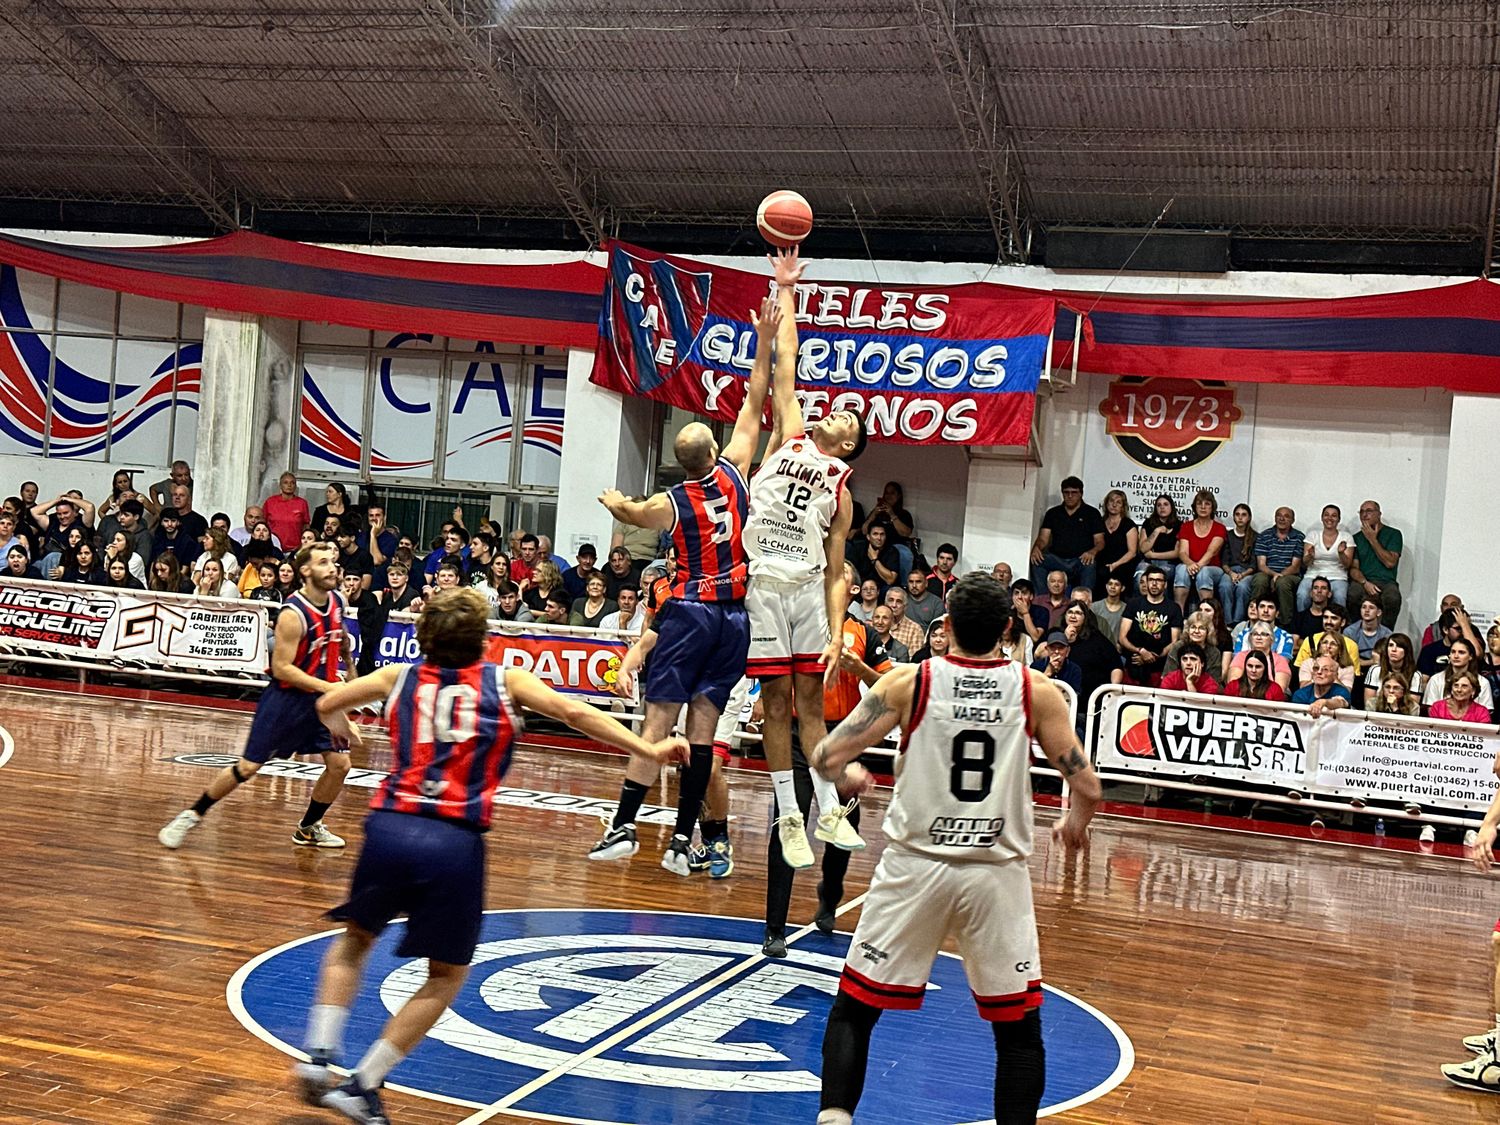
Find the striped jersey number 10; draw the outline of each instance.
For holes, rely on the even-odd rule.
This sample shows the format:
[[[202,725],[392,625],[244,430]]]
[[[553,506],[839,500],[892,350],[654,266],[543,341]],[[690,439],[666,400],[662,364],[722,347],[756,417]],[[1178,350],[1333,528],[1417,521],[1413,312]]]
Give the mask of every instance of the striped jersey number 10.
[[[442,687],[429,683],[419,686],[415,694],[417,736],[419,742],[430,743],[438,742],[452,744],[466,741],[474,737],[477,727],[477,712],[478,692],[470,685],[461,683]]]

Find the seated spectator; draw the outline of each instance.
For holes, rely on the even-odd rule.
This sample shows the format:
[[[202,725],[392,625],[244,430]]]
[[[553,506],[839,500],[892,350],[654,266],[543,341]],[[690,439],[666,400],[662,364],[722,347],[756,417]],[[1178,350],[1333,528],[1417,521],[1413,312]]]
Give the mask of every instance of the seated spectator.
[[[1044,674],[1047,678],[1067,683],[1076,697],[1081,696],[1082,684],[1082,672],[1078,665],[1070,659],[1071,643],[1065,631],[1058,629],[1048,633],[1038,656],[1031,664],[1031,669]]]
[[[1342,609],[1344,602],[1335,603],[1332,594],[1332,585],[1326,578],[1318,577],[1305,584],[1309,599],[1303,604],[1301,593],[1303,587],[1299,586],[1299,611],[1294,619],[1290,630],[1296,639],[1299,646],[1324,629],[1323,616],[1330,606],[1336,604]]]
[[[469,545],[469,533],[464,529],[455,525],[443,533],[441,549],[432,551],[428,556],[424,565],[424,574],[430,584],[434,580],[438,567],[449,557],[456,556],[460,561],[461,568],[466,568],[471,553]],[[514,575],[514,564],[511,571]]]
[[[91,542],[83,541],[69,551],[64,553],[63,571],[58,580],[65,583],[89,585],[103,585],[107,577]]]
[[[180,594],[192,593],[194,588],[189,575],[184,573],[175,551],[167,549],[152,560],[146,589],[156,592]]]
[[[899,482],[891,481],[886,483],[881,495],[864,519],[858,525],[858,537],[867,539],[871,526],[882,526],[887,529],[886,538],[891,545],[910,545],[914,532],[914,519],[904,506],[904,488]]]
[[[42,578],[41,572],[31,563],[25,546],[17,543],[11,547],[5,556],[6,562],[5,576],[12,578],[24,578],[38,580]]]
[[[1203,648],[1195,644],[1187,644],[1178,655],[1178,668],[1162,677],[1160,687],[1164,690],[1191,692],[1212,695],[1221,694],[1220,685],[1206,669]]]
[[[925,629],[907,616],[907,597],[905,589],[894,586],[885,592],[884,604],[891,610],[892,616],[891,635],[905,647],[909,654],[918,651],[925,642]]]
[[[637,527],[616,521],[613,525],[611,537],[611,557],[615,550],[621,548],[625,550],[627,559],[638,563],[641,567],[658,557],[659,532],[654,529]],[[634,495],[630,499],[635,502],[642,502],[647,498],[641,495]]]
[[[500,588],[496,606],[491,615],[493,620],[516,623],[529,623],[535,620],[534,615],[529,607],[523,602],[521,592],[513,583],[508,583]]]
[[[604,574],[607,585],[607,596],[617,599],[621,589],[627,587],[639,590],[645,565],[638,560],[623,547],[612,547]]]
[[[1303,575],[1297,590],[1297,608],[1300,612],[1311,603],[1311,583],[1321,577],[1330,583],[1333,600],[1340,606],[1351,604],[1348,599],[1349,571],[1354,558],[1349,534],[1340,527],[1341,511],[1338,506],[1329,504],[1322,509],[1320,526],[1308,529],[1304,534]]]
[[[954,544],[945,542],[939,545],[935,553],[933,570],[928,574],[928,583],[933,592],[945,602],[949,591],[958,579],[954,571],[958,556],[958,550]],[[1003,583],[1008,589],[1010,581],[1008,577]]]
[[[1337,665],[1331,657],[1321,655],[1314,660],[1311,683],[1298,688],[1292,697],[1292,703],[1309,706],[1311,714],[1315,717],[1351,705],[1351,700],[1348,692],[1337,680]]]
[[[1015,581],[1012,568],[1009,563],[1001,561],[994,564],[991,571],[992,576],[1007,589],[1011,589]]]
[[[644,626],[645,610],[637,589],[626,586],[621,588],[617,599],[618,609],[601,620],[599,627],[638,635]]]
[[[1348,620],[1341,605],[1329,605],[1324,612],[1322,629],[1303,640],[1297,651],[1295,663],[1300,666],[1314,654],[1325,635],[1337,638],[1338,644],[1345,654],[1340,663],[1341,667],[1358,667],[1359,663],[1358,645],[1343,634]]]
[[[477,589],[484,595],[490,607],[492,618],[494,609],[498,605],[500,593],[506,586],[513,586],[509,579],[509,560],[502,554],[497,553],[482,570],[474,570],[472,555],[468,584]],[[475,536],[476,543],[480,536]]]
[[[567,561],[564,557],[554,551],[552,538],[545,534],[538,534],[538,558],[545,558],[554,563],[565,576],[569,568]]]
[[[1369,712],[1412,716],[1420,714],[1420,699],[1417,693],[1412,691],[1406,678],[1396,673],[1391,673],[1383,678],[1372,696],[1367,698],[1366,708]],[[1371,673],[1379,670],[1372,666]]]
[[[58,549],[51,551],[39,561],[39,568],[44,576],[50,580],[61,580],[63,572],[70,564],[80,546],[86,543],[92,544],[92,539],[86,528],[75,525],[68,528],[65,534],[64,541]],[[50,540],[48,546],[58,546]]]
[[[337,562],[345,575],[357,575],[361,580],[361,591],[367,593],[373,582],[374,562],[369,552],[359,547],[357,542],[358,530],[354,525],[342,524],[338,527],[335,543],[338,549]]]
[[[543,612],[539,620],[544,623],[552,625],[568,625],[571,614],[571,600],[560,583],[560,571],[559,576],[559,583],[546,594],[543,603]],[[543,564],[556,572],[556,567],[548,560]]]
[[[1481,673],[1491,684],[1492,690],[1500,691],[1500,620],[1490,625],[1486,633],[1486,649],[1484,657],[1481,661]],[[1498,693],[1495,698],[1500,698]]]
[[[1233,631],[1236,652],[1248,646],[1250,629],[1258,622],[1271,625],[1273,632],[1272,650],[1290,663],[1295,651],[1294,636],[1276,625],[1278,606],[1277,600],[1269,595],[1252,600],[1249,618]]]
[[[1152,513],[1141,526],[1138,539],[1140,556],[1136,564],[1135,573],[1138,588],[1146,572],[1152,565],[1169,572],[1174,571],[1178,560],[1178,535],[1182,522],[1172,498],[1162,494],[1154,501]]]
[[[894,638],[891,634],[893,619],[890,609],[882,603],[872,613],[870,627],[878,637],[890,660],[895,663],[911,663],[911,653],[904,644]]]
[[[1046,587],[1036,596],[1034,605],[1047,613],[1048,619],[1045,628],[1049,630],[1060,626],[1063,612],[1071,602],[1068,590],[1067,576],[1062,570],[1051,570],[1046,576]]]
[[[1034,588],[1042,588],[1050,571],[1061,570],[1066,576],[1065,583],[1093,586],[1096,578],[1095,560],[1104,545],[1105,536],[1104,521],[1097,509],[1083,502],[1083,482],[1077,476],[1069,476],[1061,482],[1062,503],[1047,509],[1030,553],[1031,579]]]
[[[931,658],[946,655],[949,650],[949,639],[947,631],[947,619],[945,615],[931,621],[926,631],[924,646],[913,654],[913,663],[920,663]]]
[[[357,529],[364,523],[364,513],[350,501],[347,489],[343,484],[336,482],[325,485],[325,501],[313,511],[310,522],[312,527],[324,527],[330,518],[336,519],[339,524],[347,524]]]
[[[1168,648],[1179,639],[1183,623],[1182,611],[1172,599],[1166,597],[1167,577],[1160,567],[1150,566],[1144,574],[1144,594],[1128,602],[1121,620],[1121,649],[1125,662],[1125,676],[1132,682],[1154,687],[1160,682],[1162,665]]]
[[[133,575],[125,562],[117,557],[109,560],[106,566],[105,579],[100,585],[117,589],[144,590],[144,584]]]
[[[539,539],[535,534],[523,533],[519,540],[519,555],[512,558],[511,577],[527,593],[536,580],[536,568],[544,563],[557,573],[558,579],[552,589],[561,589],[561,571],[548,559],[540,559],[539,554]]]
[[[927,573],[919,568],[911,571],[907,577],[907,593],[906,616],[917,623],[924,632],[937,617],[943,616],[945,611],[943,598],[929,589],[929,581]]]
[[[1196,591],[1195,603],[1214,596],[1223,573],[1220,561],[1222,548],[1228,537],[1227,529],[1215,517],[1217,500],[1209,489],[1201,489],[1195,494],[1192,504],[1192,518],[1181,524],[1177,537],[1177,559],[1174,572],[1175,599],[1180,607],[1187,613],[1190,588]]]
[[[1381,607],[1378,599],[1365,594],[1360,600],[1360,619],[1344,629],[1344,636],[1354,643],[1358,652],[1360,670],[1367,670],[1377,659],[1377,651],[1394,633],[1381,622]]]
[[[411,569],[407,563],[394,559],[387,569],[387,585],[379,594],[382,604],[386,606],[388,613],[402,612],[419,613],[421,608],[420,591],[410,582]]]
[[[1086,608],[1090,608],[1094,598],[1092,589],[1079,586],[1071,588],[1069,592],[1069,604],[1081,604]]]
[[[1289,661],[1274,650],[1276,626],[1263,621],[1256,621],[1246,636],[1247,646],[1234,653],[1229,666],[1228,681],[1231,685],[1242,677],[1249,655],[1258,652],[1267,659],[1273,681],[1287,694],[1291,692],[1292,669]]]
[[[530,585],[523,587],[523,599],[538,621],[546,618],[546,603],[548,596],[554,592],[559,592],[566,598],[566,591],[563,587],[561,573],[549,560],[542,560],[526,570],[530,575]],[[556,624],[566,624],[571,611],[572,599],[566,601],[567,611]],[[512,574],[516,573],[513,565]]]
[[[282,603],[301,588],[301,581],[292,563],[290,558],[285,558],[278,564],[277,571],[276,587]]]
[[[231,540],[243,548],[251,539],[255,526],[260,523],[267,523],[263,508],[256,504],[250,504],[245,509],[242,517],[243,521],[242,526],[230,529],[229,534]],[[269,540],[279,552],[284,547],[279,540],[273,534],[269,534]]]
[[[315,523],[310,528],[318,541],[336,543],[343,522],[338,515],[329,515],[323,521],[321,526]]]
[[[589,577],[598,572],[596,567],[597,553],[592,543],[583,543],[576,553],[577,564],[563,570],[563,584],[570,596],[576,599],[586,596],[586,588]]]
[[[607,584],[602,574],[596,572],[590,575],[585,586],[585,596],[572,600],[570,608],[569,624],[573,625],[593,628],[598,626],[601,620],[608,614],[617,612],[619,608],[618,603],[606,597]]]
[[[1420,647],[1424,648],[1442,637],[1441,616],[1450,609],[1464,609],[1462,598],[1455,594],[1447,594],[1441,599],[1438,618],[1426,626],[1420,638]]]
[[[1446,675],[1447,685],[1446,692],[1430,706],[1428,714],[1431,718],[1470,723],[1489,724],[1491,720],[1491,709],[1476,701],[1481,681],[1474,671],[1466,669],[1462,671],[1451,671]]]
[[[1473,673],[1477,680],[1474,698],[1478,704],[1493,711],[1494,699],[1492,688],[1487,678],[1480,676],[1479,656],[1475,647],[1466,637],[1456,637],[1449,649],[1447,662],[1430,675],[1422,693],[1423,704],[1430,708],[1450,691],[1450,681],[1457,675]]]
[[[1135,571],[1139,556],[1139,528],[1130,516],[1128,497],[1122,490],[1115,489],[1106,493],[1101,506],[1104,535],[1103,545],[1095,560],[1097,594],[1103,596],[1105,583],[1111,575],[1119,576],[1127,587],[1133,588]]]
[[[369,638],[372,645],[378,647],[378,635],[383,629],[384,614],[379,612],[380,601],[377,597],[363,588],[363,576],[356,573],[346,573],[341,576],[340,589],[349,611],[353,613],[360,628],[361,650],[365,638]],[[381,621],[381,626],[377,630],[375,618]]]
[[[1417,669],[1429,677],[1447,665],[1451,646],[1455,641],[1467,639],[1465,628],[1466,622],[1459,617],[1461,610],[1451,609],[1445,611],[1439,622],[1439,637],[1431,643],[1423,647],[1417,661]],[[1477,641],[1472,641],[1475,652],[1479,649]]]
[[[1229,681],[1224,690],[1225,695],[1249,699],[1259,699],[1271,702],[1285,702],[1288,697],[1282,686],[1272,675],[1272,655],[1264,651],[1250,649],[1238,655],[1240,665],[1236,670],[1241,674]]]
[[[93,527],[95,508],[76,490],[69,490],[44,504],[38,503],[31,508],[31,514],[37,526],[45,534],[44,553],[52,553],[51,548],[55,546],[59,554],[65,544],[68,530],[76,526],[86,532]]]
[[[180,564],[184,564],[190,567],[201,551],[198,540],[188,534],[182,527],[179,513],[169,507],[163,510],[152,544],[152,558],[154,559],[164,552],[171,551]]]
[[[301,534],[301,538],[297,548],[294,548],[291,554],[295,555],[296,551],[305,548],[315,546],[321,542],[333,543],[333,539],[325,540],[320,537],[319,533],[308,527]]]
[[[302,532],[310,526],[311,514],[308,504],[297,492],[297,481],[294,474],[286,471],[279,479],[279,492],[266,499],[262,506],[265,519],[269,525],[275,539],[286,553],[295,553],[301,541]]]
[[[1404,546],[1402,533],[1384,523],[1380,507],[1374,500],[1366,500],[1359,506],[1360,528],[1353,541],[1354,559],[1350,568],[1350,595],[1366,594],[1378,597],[1382,606],[1382,623],[1394,630],[1402,602],[1402,594],[1397,580],[1399,563]]]
[[[101,519],[98,527],[99,543],[108,545],[117,532],[124,532],[130,540],[133,553],[145,560],[151,556],[153,534],[146,526],[145,509],[139,498],[129,497],[122,502],[112,514]]]
[[[1106,684],[1122,682],[1123,674],[1119,652],[1111,642],[1099,632],[1093,611],[1080,603],[1075,603],[1064,612],[1063,629],[1070,643],[1069,660],[1079,667],[1081,683],[1078,687],[1080,721],[1086,717],[1087,704],[1094,691]]]
[[[1024,618],[1013,613],[1007,620],[1007,624],[1002,634],[999,645],[1001,652],[1009,660],[1027,666],[1032,663],[1035,652],[1035,644],[1024,623]]]
[[[29,554],[29,547],[24,539],[17,534],[17,523],[15,514],[7,509],[0,509],[0,558],[7,556],[11,548],[19,545]]]
[[[96,527],[101,526],[104,520],[118,512],[119,505],[129,498],[136,497],[138,494],[134,487],[132,474],[129,470],[120,469],[113,474],[110,493],[95,506],[96,516]]]
[[[277,587],[277,574],[279,566],[279,560],[264,559],[252,565],[247,564],[242,573],[240,587],[241,595],[251,600],[279,603],[283,600]],[[253,574],[256,578],[255,584],[247,586],[246,577]]]
[[[1299,685],[1304,686],[1312,683],[1316,660],[1320,657],[1325,657],[1335,662],[1337,681],[1350,693],[1351,703],[1355,677],[1355,663],[1346,647],[1346,640],[1341,634],[1326,632],[1317,635],[1316,646],[1312,651],[1313,655],[1307,657],[1298,665]]]
[[[198,570],[193,592],[200,596],[230,599],[238,599],[240,595],[236,585],[228,577],[220,560],[216,558],[210,557],[204,560],[202,565]]]
[[[853,601],[848,608],[848,613],[861,623],[868,624],[875,608],[882,604],[879,584],[874,578],[859,583],[857,600]]]
[[[197,537],[201,552],[192,561],[192,570],[195,577],[200,573],[205,562],[211,559],[219,562],[222,572],[227,579],[237,580],[242,566],[233,552],[231,543],[226,532],[217,528],[210,528]]]
[[[1426,679],[1417,669],[1416,660],[1411,639],[1403,633],[1394,633],[1376,650],[1377,661],[1366,671],[1364,683],[1366,707],[1373,705],[1380,693],[1384,680],[1392,675],[1398,675],[1407,683],[1409,691],[1417,698],[1421,698]]]
[[[268,524],[262,520],[255,523],[249,538],[241,547],[241,557],[245,567],[254,567],[264,561],[278,561],[285,556],[274,540]]]
[[[885,525],[876,524],[871,527],[866,539],[850,542],[846,549],[846,561],[853,565],[861,581],[874,579],[879,585],[882,593],[897,581],[900,568],[900,557],[894,546],[887,542]]]
[[[132,537],[123,530],[116,530],[110,540],[105,543],[104,552],[104,562],[107,570],[109,563],[119,559],[126,567],[127,573],[144,587],[146,575],[145,560],[135,552]]]
[[[1228,662],[1216,643],[1213,634],[1213,621],[1210,613],[1200,610],[1184,618],[1181,638],[1166,650],[1161,670],[1164,675],[1178,669],[1181,650],[1188,645],[1196,645],[1202,652],[1205,670],[1217,680],[1221,680],[1227,673]]]
[[[186,461],[176,460],[170,467],[168,477],[151,485],[143,496],[157,512],[170,506],[170,491],[173,485],[183,485],[191,489],[195,486],[190,465]]]
[[[438,593],[445,590],[462,587],[464,580],[463,565],[452,561],[444,561],[439,564],[433,578],[432,582],[423,588],[422,597],[424,601],[429,600]]]
[[[356,540],[357,546],[369,553],[373,565],[371,588],[377,591],[382,590],[388,585],[388,568],[399,547],[399,537],[386,525],[386,509],[383,502],[373,499],[366,507],[365,524],[360,530]]]
[[[510,559],[498,550],[498,541],[490,532],[478,531],[471,536],[469,543],[469,554],[465,567],[466,582],[471,586],[479,588],[490,584],[493,565],[497,560],[504,559],[506,567],[503,578],[508,581]]]
[[[1257,539],[1255,548],[1257,573],[1252,580],[1250,596],[1254,600],[1270,595],[1278,605],[1280,625],[1290,628],[1295,616],[1295,604],[1305,542],[1303,534],[1293,526],[1296,514],[1289,506],[1276,509],[1273,526],[1261,532]]]
[[[1127,577],[1113,573],[1104,580],[1104,600],[1094,602],[1091,607],[1091,611],[1096,618],[1099,631],[1118,651],[1120,631],[1120,621],[1126,605],[1123,597],[1127,586]],[[1133,576],[1128,580],[1133,583]]]
[[[209,529],[209,521],[194,509],[192,491],[187,485],[175,484],[170,488],[171,502],[169,507],[162,509],[162,519],[169,512],[176,511],[183,531],[196,541]]]
[[[1030,582],[1025,579],[1018,579],[1011,586],[1013,616],[1017,618],[1027,635],[1034,644],[1039,643],[1047,632],[1050,621],[1050,615],[1047,610],[1033,604],[1034,593]]]
[[[1212,643],[1226,656],[1233,653],[1234,645],[1229,628],[1225,622],[1223,608],[1217,597],[1200,601],[1197,612],[1205,612],[1209,614],[1210,621],[1209,636]],[[1221,683],[1223,674],[1221,671]]]

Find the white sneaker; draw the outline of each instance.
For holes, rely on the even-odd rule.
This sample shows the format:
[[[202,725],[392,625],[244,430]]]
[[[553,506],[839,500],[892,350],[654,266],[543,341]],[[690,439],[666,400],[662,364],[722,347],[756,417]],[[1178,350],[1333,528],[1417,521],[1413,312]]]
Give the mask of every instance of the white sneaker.
[[[1465,1048],[1475,1055],[1481,1055],[1491,1052],[1495,1044],[1495,1037],[1497,1032],[1494,1028],[1483,1033],[1465,1037],[1462,1041]]]
[[[202,816],[189,809],[181,812],[159,831],[158,840],[166,848],[176,850],[182,845],[187,834],[201,823]]]
[[[814,833],[816,838],[846,851],[862,850],[866,845],[847,817],[857,806],[857,799],[852,799],[847,804],[820,813]]]
[[[1489,1093],[1500,1093],[1500,1067],[1493,1052],[1487,1051],[1466,1062],[1441,1065],[1440,1070],[1447,1081],[1467,1089]]]
[[[804,869],[813,865],[814,859],[807,837],[804,818],[799,812],[794,811],[783,814],[776,822],[784,860],[792,869]]]
[[[300,846],[333,849],[346,847],[346,841],[331,832],[321,821],[306,827],[299,826],[294,832],[292,838],[293,843]]]
[[[1429,824],[1423,826],[1419,834],[1419,841],[1422,843],[1431,843],[1435,842],[1435,827]]]

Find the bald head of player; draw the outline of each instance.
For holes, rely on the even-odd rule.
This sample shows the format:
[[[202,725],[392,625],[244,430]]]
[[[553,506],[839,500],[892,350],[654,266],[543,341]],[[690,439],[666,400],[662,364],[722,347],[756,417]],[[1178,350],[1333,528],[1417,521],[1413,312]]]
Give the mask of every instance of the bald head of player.
[[[685,426],[677,433],[674,443],[674,454],[679,464],[690,477],[702,476],[710,471],[718,457],[719,450],[711,429],[703,423],[693,422]]]
[[[1010,594],[1003,585],[990,574],[976,571],[965,575],[950,590],[947,603],[948,632],[953,647],[959,654],[977,658],[987,657],[995,650],[1012,614]]]

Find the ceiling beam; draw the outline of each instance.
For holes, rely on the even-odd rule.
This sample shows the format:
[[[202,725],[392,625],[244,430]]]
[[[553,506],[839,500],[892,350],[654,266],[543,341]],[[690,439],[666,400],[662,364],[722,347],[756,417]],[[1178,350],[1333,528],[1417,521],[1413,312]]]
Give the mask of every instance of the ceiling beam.
[[[1016,144],[1000,105],[998,90],[983,44],[972,30],[972,21],[960,13],[961,0],[913,0],[913,7],[948,94],[949,101],[985,201],[1001,262],[1016,263],[1028,261],[1034,229],[1030,200]]]
[[[177,189],[206,215],[217,230],[237,229],[240,193],[189,129],[105,44],[92,34],[62,0],[30,0],[18,9],[4,11],[3,20],[43,58],[57,65],[61,72],[73,80],[107,118],[171,176]]]
[[[481,83],[498,105],[589,244],[597,248],[609,237],[610,219],[606,208],[600,203],[598,176],[576,157],[581,148],[572,141],[562,112],[534,77],[502,29],[486,22],[493,18],[493,5],[463,0],[422,0],[421,7],[431,26],[445,38],[468,73]]]

